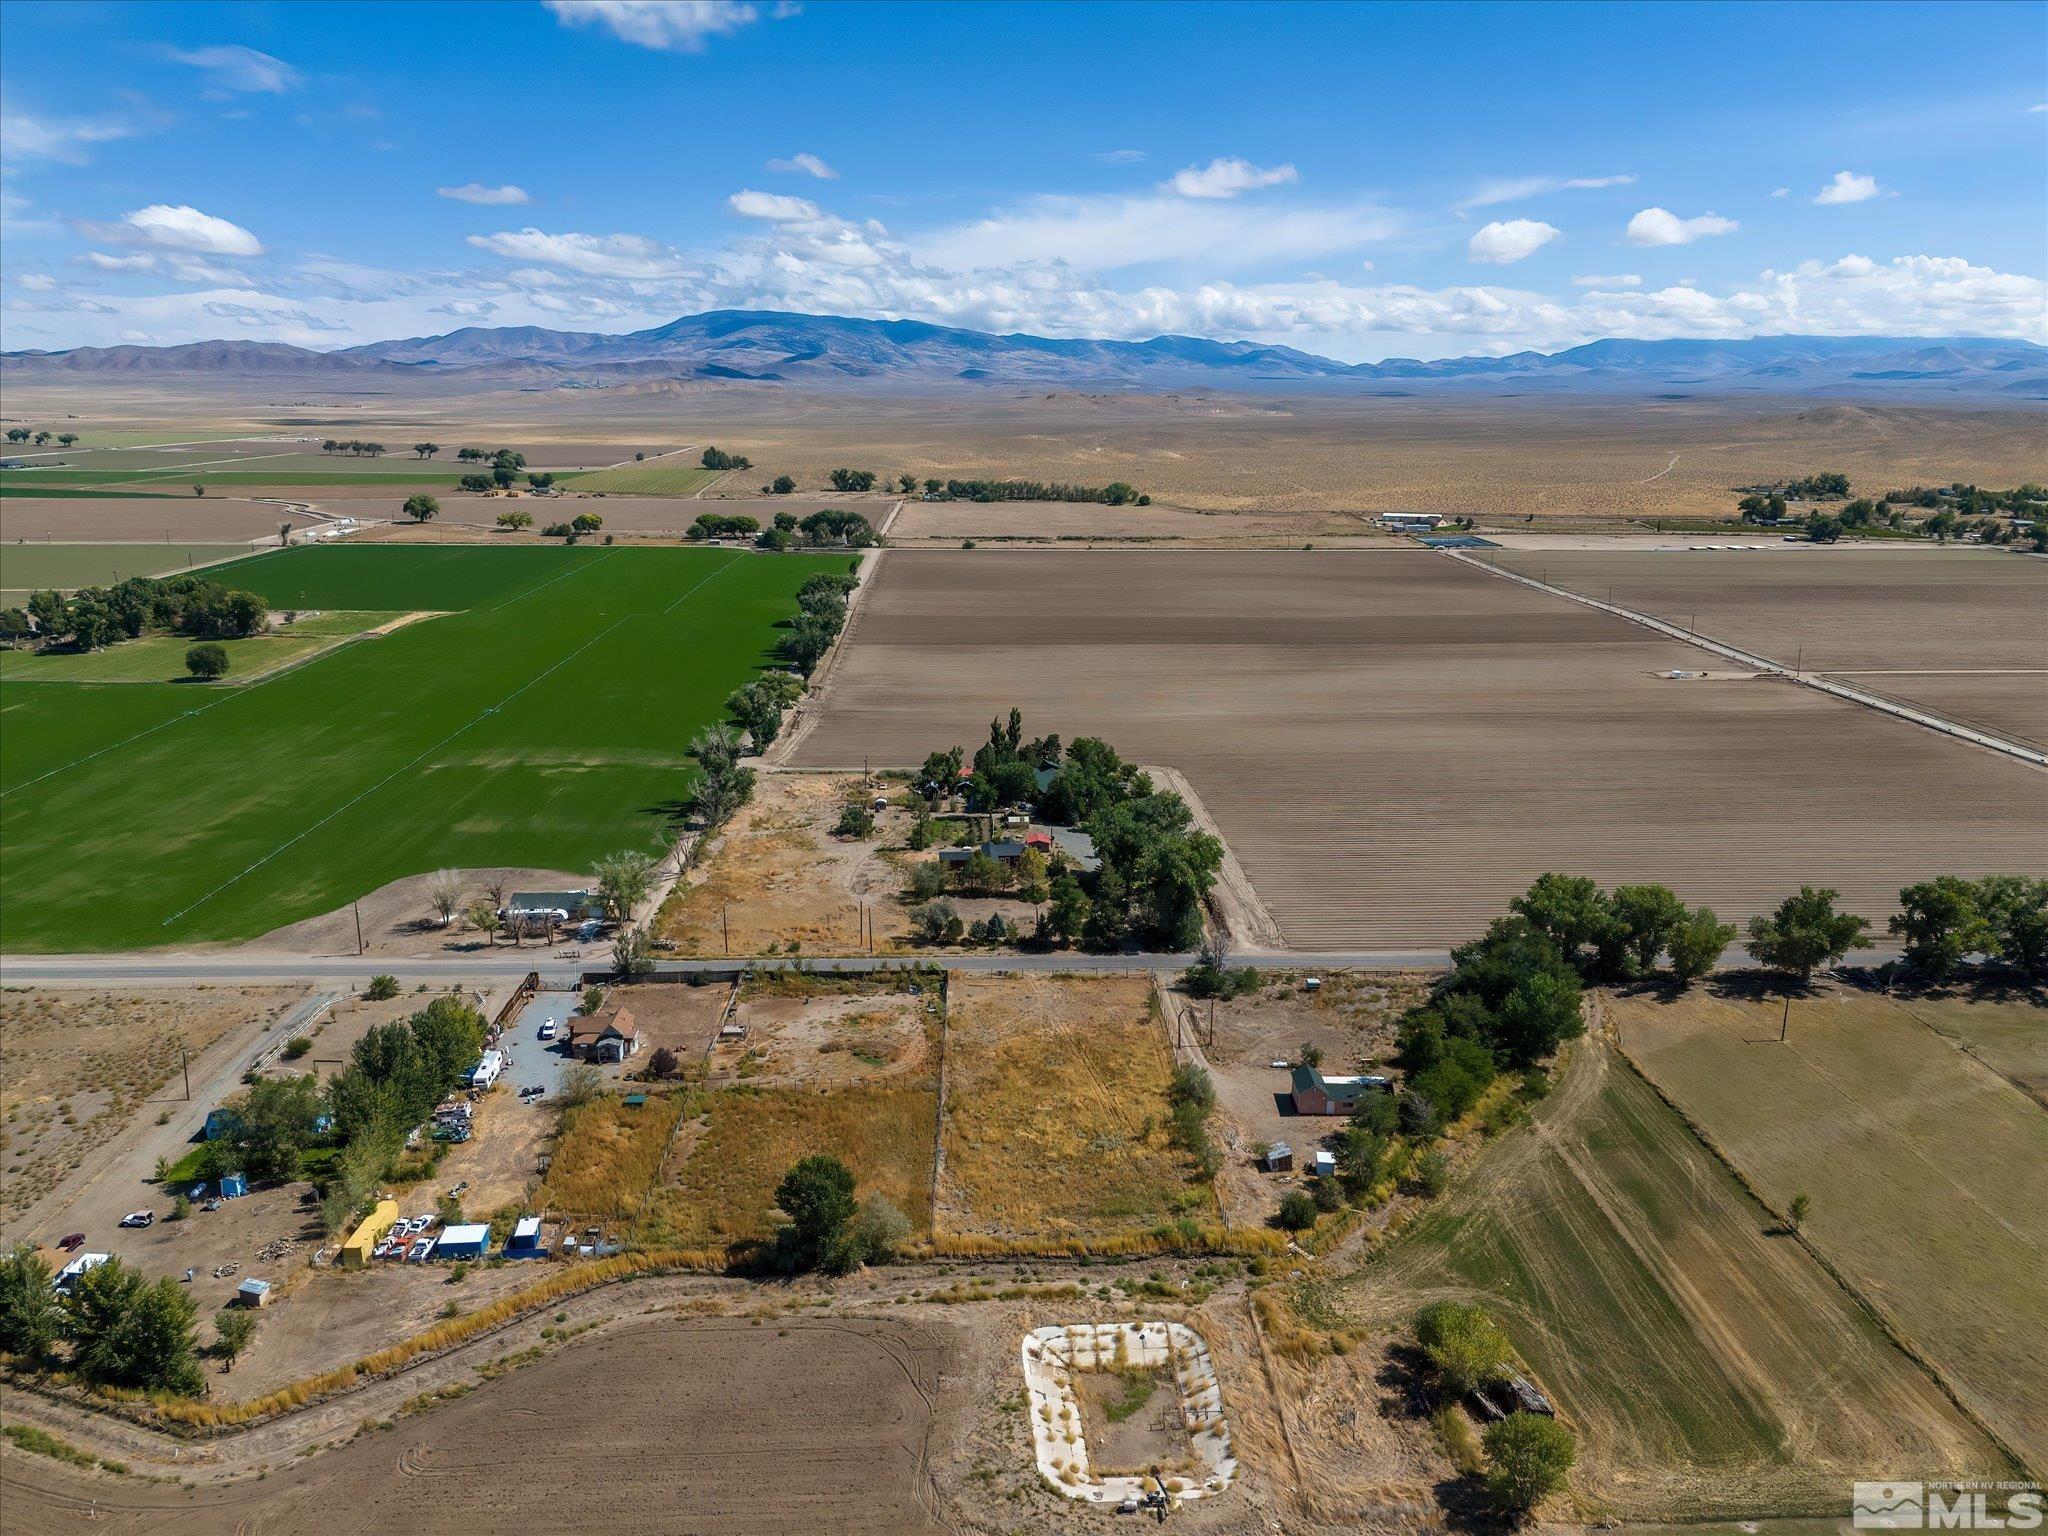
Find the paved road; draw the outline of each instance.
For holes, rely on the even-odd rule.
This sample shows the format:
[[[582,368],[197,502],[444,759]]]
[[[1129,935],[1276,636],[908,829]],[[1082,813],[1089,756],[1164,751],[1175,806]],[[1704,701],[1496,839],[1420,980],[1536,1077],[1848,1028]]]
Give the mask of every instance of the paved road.
[[[175,982],[260,983],[283,981],[356,984],[388,971],[405,984],[459,981],[481,988],[514,980],[537,967],[545,980],[568,980],[607,966],[610,952],[600,945],[584,961],[540,960],[535,964],[512,962],[510,951],[470,958],[405,959],[274,955],[90,955],[0,958],[0,984],[15,986],[69,984],[109,986]],[[1182,970],[1196,961],[1193,953],[1061,954],[951,954],[930,956],[931,962],[959,972],[1101,973]],[[1449,964],[1449,950],[1333,952],[1233,951],[1235,963],[1300,970],[1442,969]],[[658,961],[656,972],[726,974],[748,963],[764,969],[797,966],[820,971],[859,972],[914,963],[917,957],[772,957]],[[1852,966],[1874,966],[1899,957],[1896,948],[1853,951],[1844,962]],[[1731,946],[1722,969],[1744,968],[1752,964],[1744,951]]]

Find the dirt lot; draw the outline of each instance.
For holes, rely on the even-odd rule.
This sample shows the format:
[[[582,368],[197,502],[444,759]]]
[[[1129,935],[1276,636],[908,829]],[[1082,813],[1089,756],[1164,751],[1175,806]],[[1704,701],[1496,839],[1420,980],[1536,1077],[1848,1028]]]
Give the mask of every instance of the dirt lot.
[[[6,1466],[10,1528],[26,1533],[65,1531],[91,1517],[97,1529],[195,1536],[232,1529],[254,1536],[332,1527],[340,1509],[353,1533],[539,1529],[588,1518],[623,1532],[713,1536],[796,1531],[937,1532],[930,1450],[936,1403],[951,1347],[946,1330],[887,1319],[790,1319],[770,1329],[735,1320],[656,1319],[577,1344],[430,1412],[258,1481],[192,1492],[136,1479],[87,1479],[56,1462],[9,1451]]]
[[[930,1069],[926,998],[901,991],[874,990],[820,998],[761,996],[742,998],[733,1020],[748,1031],[742,1040],[720,1042],[711,1052],[708,1064],[714,1080],[748,1081],[763,1086],[804,1086],[824,1089],[921,1073]]]
[[[1068,552],[892,551],[882,556],[856,632],[794,762],[806,766],[917,762],[937,742],[979,740],[992,712],[1020,705],[1028,730],[1105,735],[1126,757],[1177,766],[1192,782],[1290,943],[1306,947],[1429,946],[1470,937],[1541,871],[1564,868],[1613,882],[1658,881],[1739,920],[1805,883],[1826,884],[1881,923],[1902,884],[1942,870],[1970,874],[2044,862],[2048,847],[2013,808],[2034,801],[2039,779],[2027,768],[1794,685],[1755,679],[1669,681],[1656,674],[1700,665],[1701,652],[1426,552]],[[1902,793],[1902,785],[1967,784],[1968,794]],[[1868,836],[1873,807],[1883,807],[1884,837]]]
[[[358,917],[365,954],[395,958],[500,950],[510,959],[518,958],[514,943],[475,930],[460,913],[444,927],[428,900],[428,887],[435,874],[422,874],[393,881],[336,910],[278,928],[248,943],[251,949],[318,955],[357,955]],[[498,884],[510,891],[576,889],[592,884],[591,877],[568,872],[527,868],[494,867],[460,871],[468,880],[464,906]],[[544,946],[529,938],[522,946],[539,957],[547,953]]]
[[[901,950],[909,932],[909,907],[902,898],[907,876],[884,852],[903,847],[910,828],[909,813],[893,806],[877,814],[875,832],[867,839],[836,836],[830,831],[847,800],[869,800],[878,790],[854,775],[764,773],[759,776],[755,795],[663,905],[652,927],[684,955],[718,955],[728,952],[741,956],[793,947],[814,952],[855,952],[861,949],[862,909],[870,916],[876,951]],[[901,785],[880,786],[894,797]]]
[[[157,1105],[184,1107],[179,1044],[197,1067],[201,1085],[211,1064],[200,1061],[209,1047],[240,1025],[281,1018],[301,994],[298,989],[168,988],[114,992],[10,989],[0,994],[0,1116],[4,1116],[4,1181],[0,1181],[0,1214],[14,1219],[141,1116],[155,1117]]]
[[[1289,1070],[1274,1068],[1273,1061],[1299,1062],[1305,1044],[1321,1049],[1326,1072],[1383,1071],[1393,1049],[1393,1027],[1400,1013],[1427,994],[1428,973],[1319,972],[1322,988],[1312,994],[1300,989],[1301,973],[1273,973],[1257,993],[1214,1003],[1214,1029],[1210,1032],[1210,1004],[1171,996],[1172,1007],[1187,1010],[1216,1087],[1219,1114],[1212,1130],[1227,1154],[1217,1191],[1233,1225],[1261,1225],[1299,1180],[1262,1173],[1254,1168],[1256,1144],[1286,1141],[1294,1148],[1298,1173],[1322,1142],[1345,1126],[1343,1117],[1301,1117],[1291,1108]]]
[[[1507,552],[1491,557],[1502,566],[1681,625],[1785,665],[1837,676],[1869,690],[2048,745],[2048,561],[1990,549],[1781,546],[1764,551],[1586,552]]]
[[[670,1049],[685,1066],[701,1063],[711,1049],[730,990],[729,983],[696,985],[648,984],[607,988],[607,1000],[619,1003],[632,1012],[641,1038],[640,1048],[630,1064],[631,1071],[644,1070],[655,1050]]]
[[[1190,1181],[1187,1157],[1168,1140],[1166,1088],[1172,1065],[1165,1030],[1151,1012],[1152,982],[1145,976],[954,975],[949,983],[946,1049],[947,1097],[936,1226],[944,1232],[1018,1238],[1050,1235],[1091,1237],[1143,1231],[1184,1214],[1208,1221],[1215,1212],[1206,1191]]]
[[[1672,1004],[1650,996],[1621,998],[1611,1009],[1627,1051],[1778,1211],[1803,1192],[1813,1201],[1805,1236],[1937,1370],[1959,1399],[2031,1463],[2048,1454],[2048,1294],[2038,1280],[2048,1269],[2048,1202],[2037,1198],[2048,1166],[2048,1115],[2016,1085],[1922,1023],[1911,1008],[1874,993],[1832,988],[1792,1002],[1787,1020],[1780,1001],[1699,990]],[[2048,1009],[2035,1009],[2036,1029],[2048,1028]]]

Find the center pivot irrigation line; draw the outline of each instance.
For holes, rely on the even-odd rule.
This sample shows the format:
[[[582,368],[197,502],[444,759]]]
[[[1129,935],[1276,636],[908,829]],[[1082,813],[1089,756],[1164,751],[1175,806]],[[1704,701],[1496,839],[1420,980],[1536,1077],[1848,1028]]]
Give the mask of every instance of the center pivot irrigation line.
[[[403,764],[226,881],[166,919],[159,926],[169,926],[223,892],[414,767],[481,722],[503,710],[530,689],[629,622],[647,615],[635,612],[623,616],[485,710]],[[730,560],[687,591],[663,611],[664,616],[731,565]]]

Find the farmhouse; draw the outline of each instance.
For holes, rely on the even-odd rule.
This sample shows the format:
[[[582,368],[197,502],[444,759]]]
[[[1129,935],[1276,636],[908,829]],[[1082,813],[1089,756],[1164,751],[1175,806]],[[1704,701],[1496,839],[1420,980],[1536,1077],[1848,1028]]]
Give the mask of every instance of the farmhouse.
[[[1378,520],[1384,526],[1395,531],[1430,531],[1441,525],[1445,519],[1437,514],[1390,512],[1381,514]]]
[[[592,1062],[622,1062],[635,1053],[639,1046],[639,1032],[632,1013],[622,1005],[591,1015],[578,1015],[569,1020],[568,1043],[571,1054]]]
[[[1375,1075],[1340,1076],[1326,1075],[1317,1067],[1304,1065],[1293,1068],[1291,1096],[1295,1113],[1305,1115],[1350,1115],[1367,1094],[1387,1087],[1387,1078]]]

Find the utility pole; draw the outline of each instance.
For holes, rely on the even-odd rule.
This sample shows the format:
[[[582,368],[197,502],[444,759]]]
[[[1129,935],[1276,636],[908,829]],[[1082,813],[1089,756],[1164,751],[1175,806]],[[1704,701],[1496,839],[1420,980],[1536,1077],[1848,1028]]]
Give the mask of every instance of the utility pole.
[[[353,906],[358,945],[358,956],[362,955],[366,948],[362,929],[359,900]]]
[[[1789,1013],[1790,997],[1788,993],[1784,1003],[1784,1009],[1781,1021],[1780,1043],[1785,1043],[1788,1037],[1789,1029]]]
[[[189,1061],[185,1044],[181,1036],[179,1043],[180,1047],[180,1063],[184,1081],[184,1096],[187,1103],[191,1102],[191,1093],[189,1075]]]
[[[729,906],[721,904],[721,922],[724,950],[724,954],[729,957],[730,951],[729,916]]]

